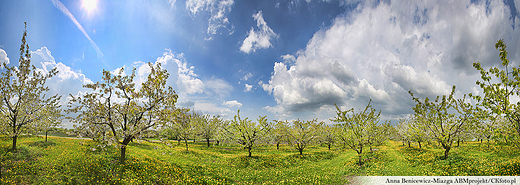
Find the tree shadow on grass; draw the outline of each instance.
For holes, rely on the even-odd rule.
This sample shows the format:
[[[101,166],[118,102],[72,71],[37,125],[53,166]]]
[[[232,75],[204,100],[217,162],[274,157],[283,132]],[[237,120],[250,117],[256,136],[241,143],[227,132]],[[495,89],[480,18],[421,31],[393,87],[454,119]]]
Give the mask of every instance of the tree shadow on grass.
[[[129,147],[130,146],[138,147],[143,149],[152,150],[156,148],[156,146],[146,141],[142,142],[134,142],[136,141],[129,143]]]
[[[288,158],[293,158],[301,160],[313,161],[316,162],[322,160],[328,160],[333,159],[336,155],[336,153],[326,151],[324,152],[318,152],[308,153],[310,154],[303,153],[303,155],[297,154],[289,155]]]
[[[25,146],[19,146],[15,152],[14,152],[9,148],[2,148],[2,160],[5,161],[7,160],[11,162],[8,163],[13,163],[17,161],[19,161],[32,162],[37,160],[37,158],[44,155],[41,151],[29,148]]]
[[[431,151],[430,150],[425,148],[419,149],[420,148],[410,147],[404,147],[399,149],[401,153],[408,155],[418,155],[426,153]]]
[[[28,142],[29,146],[35,147],[46,148],[51,146],[55,146],[57,144],[51,141],[46,142],[44,141],[36,141],[34,142],[29,143]]]
[[[217,148],[217,150],[219,153],[226,154],[233,154],[237,152],[237,149],[233,148],[225,147],[221,147]]]
[[[314,153],[305,154],[301,155],[297,153],[290,155],[271,154],[267,155],[254,155],[250,157],[246,156],[247,155],[239,156],[228,159],[227,163],[235,167],[242,168],[262,169],[269,168],[278,168],[289,167],[309,162],[317,162],[323,160],[329,160],[334,158],[338,154],[330,152],[312,152]]]

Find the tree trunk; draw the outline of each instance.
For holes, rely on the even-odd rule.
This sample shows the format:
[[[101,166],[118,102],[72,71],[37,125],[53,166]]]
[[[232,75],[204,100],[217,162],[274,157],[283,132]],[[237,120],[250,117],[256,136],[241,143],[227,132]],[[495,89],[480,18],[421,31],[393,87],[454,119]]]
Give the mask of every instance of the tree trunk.
[[[372,147],[373,146],[369,145],[369,150],[370,148],[369,152],[372,153]]]
[[[328,144],[328,150],[332,149],[331,148],[331,144],[329,142]]]
[[[488,137],[487,141],[487,145],[488,143],[487,147],[489,150],[490,144],[490,139]]]
[[[279,150],[279,144],[281,143],[277,142],[276,145],[276,149]]]
[[[12,151],[15,152],[16,152],[17,148],[16,146],[17,142],[17,137],[19,136],[16,135],[11,138],[13,139],[12,146]]]
[[[461,146],[460,145],[460,139],[458,139],[457,142],[457,147]]]
[[[362,164],[362,154],[361,156],[363,147],[361,145],[359,152],[357,152],[358,154],[358,159],[359,165],[361,168]]]
[[[444,159],[447,159],[448,157],[449,152],[451,148],[450,147],[446,147],[448,148],[445,148],[444,157]]]
[[[362,164],[362,157],[360,153],[358,153],[358,159],[359,165],[361,168]]]
[[[211,147],[210,146],[209,138],[206,138],[207,143],[207,147]]]
[[[123,164],[125,163],[126,151],[126,145],[122,144],[120,150],[121,150],[120,157],[120,163]]]
[[[48,134],[48,130],[46,130],[45,135],[45,142],[48,142],[47,138]]]
[[[301,156],[302,154],[303,156],[303,149],[298,149]]]
[[[181,142],[181,139],[179,138],[180,139],[176,139],[178,140],[178,144],[182,143]]]
[[[411,146],[410,141],[408,141],[408,146],[410,149]]]
[[[422,149],[421,143],[422,142],[418,141],[419,148]]]
[[[219,146],[220,141],[218,140],[216,140],[216,145]]]
[[[188,145],[187,138],[185,138],[186,151],[188,151]]]
[[[248,150],[248,154],[249,152],[248,157],[252,157],[251,148],[249,146]]]

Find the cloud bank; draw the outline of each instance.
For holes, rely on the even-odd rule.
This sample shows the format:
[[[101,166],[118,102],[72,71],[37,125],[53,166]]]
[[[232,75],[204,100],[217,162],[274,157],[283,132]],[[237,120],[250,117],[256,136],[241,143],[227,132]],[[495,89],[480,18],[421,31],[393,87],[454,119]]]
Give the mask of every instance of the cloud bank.
[[[473,62],[481,61],[485,67],[499,65],[498,54],[493,45],[497,40],[503,38],[508,45],[509,51],[516,51],[520,36],[517,30],[513,29],[513,21],[509,7],[501,1],[481,2],[466,1],[433,2],[427,1],[401,2],[359,3],[355,9],[337,17],[330,26],[316,32],[305,48],[295,53],[281,56],[284,61],[275,63],[269,82],[262,85],[263,90],[272,95],[277,103],[274,107],[268,106],[263,108],[279,115],[306,111],[334,113],[334,104],[350,108],[362,109],[371,98],[375,107],[382,110],[386,117],[400,117],[412,112],[413,101],[407,91],[411,91],[420,97],[430,97],[449,93],[452,85],[457,85],[458,93],[469,93],[475,90],[475,81],[480,77],[472,66]],[[510,60],[519,59],[518,52],[510,52]],[[321,116],[334,116],[330,113]]]

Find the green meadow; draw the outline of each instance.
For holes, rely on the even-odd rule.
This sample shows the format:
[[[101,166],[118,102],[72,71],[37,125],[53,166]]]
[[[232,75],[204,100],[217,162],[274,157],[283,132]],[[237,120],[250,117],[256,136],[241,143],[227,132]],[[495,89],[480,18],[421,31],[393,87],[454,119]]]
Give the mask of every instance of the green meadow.
[[[19,142],[19,151],[15,153],[7,152],[11,145],[11,139],[4,139],[0,141],[2,151],[1,172],[1,184],[8,184],[348,184],[356,176],[416,176],[420,175],[437,176],[489,176],[500,175],[511,176],[520,175],[520,155],[517,149],[505,145],[491,144],[488,149],[486,143],[466,142],[453,149],[448,159],[442,160],[443,148],[429,145],[420,149],[415,146],[403,146],[401,142],[388,141],[363,156],[364,164],[360,167],[357,163],[357,154],[351,150],[341,149],[337,145],[330,150],[325,146],[312,146],[304,150],[303,155],[299,155],[298,151],[286,145],[282,145],[278,151],[274,145],[263,145],[253,150],[253,157],[247,157],[247,151],[236,145],[224,145],[207,147],[205,142],[190,142],[188,152],[183,144],[179,144],[175,141],[168,141],[168,144],[155,142],[134,142],[129,145],[126,164],[120,164],[118,160],[119,154],[115,147],[104,149],[97,148],[95,143],[89,140],[55,137],[49,137],[49,142],[44,142],[44,137],[22,137]]]

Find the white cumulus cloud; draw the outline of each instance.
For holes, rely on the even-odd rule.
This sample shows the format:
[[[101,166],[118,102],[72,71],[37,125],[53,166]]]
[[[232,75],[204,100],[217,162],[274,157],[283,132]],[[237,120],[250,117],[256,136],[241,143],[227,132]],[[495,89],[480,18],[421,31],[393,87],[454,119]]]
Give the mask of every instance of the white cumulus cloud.
[[[278,38],[278,36],[267,24],[264,19],[262,15],[262,11],[257,12],[259,13],[253,14],[252,18],[257,21],[256,30],[252,27],[248,34],[248,35],[243,42],[240,48],[241,51],[247,53],[254,52],[258,49],[268,48],[272,46],[271,40]]]
[[[197,74],[194,72],[195,67],[188,64],[188,63],[184,58],[184,54],[178,54],[174,53],[170,50],[166,50],[163,54],[163,56],[157,58],[156,62],[161,63],[164,68],[170,73],[169,83],[168,84],[176,88],[177,93],[188,94],[203,93],[205,88],[203,81],[199,79]],[[138,71],[139,76],[145,80],[146,76],[150,71],[147,64],[140,62],[136,63]]]
[[[228,106],[229,107],[241,107],[242,105],[243,104],[235,100],[231,100],[233,101],[226,101],[221,104]]]
[[[7,53],[2,49],[0,49],[0,69],[3,69],[3,64],[6,63],[4,64],[9,64],[10,62],[9,58],[7,57]]]
[[[62,95],[62,98],[65,98],[69,96],[69,94],[75,95],[79,92],[84,91],[83,85],[93,83],[90,79],[85,76],[81,71],[74,71],[71,67],[66,65],[61,62],[56,62],[51,52],[47,47],[44,46],[34,51],[31,52],[31,62],[37,69],[42,71],[46,73],[56,67],[59,73],[55,76],[47,80],[46,84],[50,89],[49,94],[52,95],[57,94]],[[66,105],[66,102],[62,101],[62,105]]]
[[[268,83],[262,83],[262,89],[274,97],[277,105],[263,108],[279,115],[285,112],[296,112],[306,110],[318,111],[322,109],[328,109],[335,104],[359,109],[365,106],[371,98],[375,107],[382,110],[385,116],[396,116],[411,113],[413,102],[407,91],[411,91],[420,97],[448,94],[452,85],[457,85],[458,92],[469,93],[474,91],[475,81],[479,79],[479,75],[471,64],[480,61],[486,67],[499,65],[498,54],[494,47],[497,40],[503,38],[508,45],[508,51],[516,51],[520,40],[519,30],[512,29],[514,25],[509,6],[500,1],[480,2],[463,1],[434,2],[428,1],[360,3],[355,10],[336,17],[331,26],[316,32],[305,48],[292,55],[283,55],[284,62],[275,63],[272,74]],[[510,61],[520,59],[518,52],[510,52]]]

